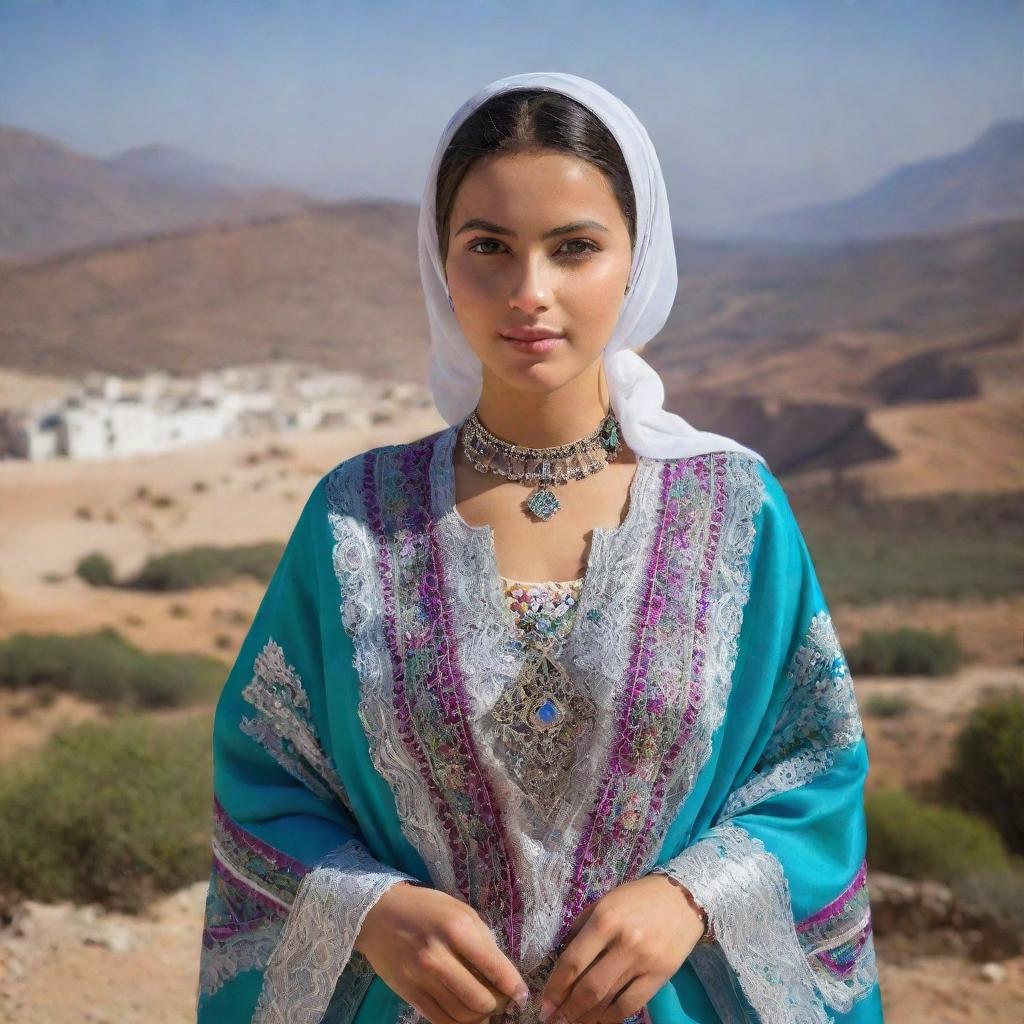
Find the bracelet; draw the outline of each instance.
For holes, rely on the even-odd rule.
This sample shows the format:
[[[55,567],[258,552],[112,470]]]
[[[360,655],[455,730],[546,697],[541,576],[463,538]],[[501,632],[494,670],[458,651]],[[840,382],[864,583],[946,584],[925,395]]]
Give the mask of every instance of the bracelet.
[[[705,944],[710,944],[714,942],[715,938],[710,926],[710,920],[706,909],[698,903],[688,888],[666,872],[662,872],[669,880],[681,890],[690,905],[702,920],[703,930],[698,942]]]

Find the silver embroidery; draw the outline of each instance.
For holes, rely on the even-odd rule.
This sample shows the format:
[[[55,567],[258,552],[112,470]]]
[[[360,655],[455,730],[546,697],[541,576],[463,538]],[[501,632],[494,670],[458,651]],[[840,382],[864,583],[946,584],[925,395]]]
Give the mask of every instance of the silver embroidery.
[[[255,717],[241,719],[240,728],[259,743],[290,773],[329,805],[339,800],[354,818],[354,813],[349,797],[329,757],[323,748],[312,720],[308,696],[294,668],[287,663],[283,649],[270,637],[256,657],[253,678],[242,691],[242,696],[259,711]]]
[[[707,910],[716,938],[716,945],[727,958],[761,1024],[834,1024],[819,994],[815,978],[798,937],[793,919],[789,886],[778,859],[766,850],[762,842],[735,824],[725,823],[715,826],[709,834],[654,870],[669,874],[690,889],[697,902]],[[729,999],[713,947],[708,946],[691,961],[711,997],[727,1004]]]
[[[454,896],[458,892],[448,844],[435,812],[428,787],[401,740],[393,710],[394,675],[386,635],[385,607],[374,536],[366,520],[361,477],[368,452],[343,461],[327,478],[328,515],[334,535],[333,562],[342,595],[340,613],[343,626],[353,640],[355,666],[361,684],[358,715],[367,738],[369,754],[378,772],[388,781],[393,793],[397,816],[404,834],[422,858],[434,886]],[[381,459],[381,466],[387,471],[389,460]]]
[[[240,933],[209,948],[205,946],[201,948],[198,993],[204,995],[212,995],[241,972],[264,967],[280,938],[283,922],[278,920],[256,929],[249,933]]]
[[[537,643],[525,662],[516,686],[505,692],[482,723],[482,728],[494,730],[495,751],[531,805],[535,814],[550,822],[565,799],[573,765],[579,761],[593,728],[596,712],[595,704],[582,689],[576,686],[561,664],[548,653],[549,644]]]
[[[503,757],[489,713],[516,684],[528,653],[517,640],[504,599],[489,526],[469,527],[453,507],[452,451],[459,427],[455,424],[437,438],[429,468],[435,532],[444,567],[445,597],[467,690],[477,755],[501,807],[513,872],[523,890],[527,914],[523,929],[521,970],[527,973],[545,960],[561,921],[573,853],[609,754],[634,638],[631,619],[646,585],[644,557],[658,524],[660,460],[640,460],[626,522],[614,530],[594,529],[589,564],[574,625],[555,654],[596,708],[591,746],[575,752],[566,791],[551,821],[537,814]],[[342,590],[341,619],[353,639],[361,692],[359,711],[373,762],[391,788],[402,830],[426,863],[435,887],[457,894],[449,842],[440,825],[426,781],[401,740],[393,708],[394,677],[388,645],[378,555],[361,494],[365,454],[343,462],[328,478],[329,513],[335,539],[334,565]],[[710,753],[712,735],[724,717],[738,645],[739,630],[750,584],[749,557],[754,543],[754,518],[762,502],[763,484],[754,459],[731,453],[725,460],[725,518],[711,576],[704,668],[706,694],[690,739],[678,759],[653,828],[652,858]],[[649,678],[672,701],[686,695],[693,654],[693,635],[680,635],[678,645],[656,651]],[[388,491],[387,473],[400,473],[398,445],[378,449],[378,489]],[[398,607],[397,635],[400,646],[416,633],[415,609]],[[699,507],[692,542],[696,550],[705,547],[708,509]],[[687,601],[696,600],[696,583],[690,581]],[[398,535],[392,543],[412,542]]]
[[[333,998],[338,978],[353,960],[357,961],[349,973],[353,980],[365,977],[368,961],[353,947],[366,916],[388,888],[402,881],[420,884],[414,877],[377,861],[360,841],[353,838],[329,854],[302,878],[279,941],[264,971],[263,984],[251,1024],[320,1024]],[[354,999],[346,998],[349,1011],[359,1005]]]
[[[773,795],[799,787],[832,767],[837,752],[856,744],[864,733],[850,672],[831,618],[827,611],[819,611],[811,620],[805,637],[793,655],[786,673],[787,697],[772,734],[749,780],[732,793],[717,816],[716,821],[725,820]]]

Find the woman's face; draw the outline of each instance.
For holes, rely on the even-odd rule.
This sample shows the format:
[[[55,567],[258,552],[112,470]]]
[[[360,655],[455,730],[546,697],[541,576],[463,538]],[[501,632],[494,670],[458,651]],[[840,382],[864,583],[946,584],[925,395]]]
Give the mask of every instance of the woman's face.
[[[589,162],[561,152],[547,150],[482,158],[470,167],[457,192],[450,220],[446,273],[455,315],[468,342],[487,371],[515,389],[549,391],[577,377],[600,357],[617,321],[629,275],[632,257],[628,227],[605,174]],[[503,337],[503,332],[526,326],[548,328],[565,335],[547,352],[524,352]]]

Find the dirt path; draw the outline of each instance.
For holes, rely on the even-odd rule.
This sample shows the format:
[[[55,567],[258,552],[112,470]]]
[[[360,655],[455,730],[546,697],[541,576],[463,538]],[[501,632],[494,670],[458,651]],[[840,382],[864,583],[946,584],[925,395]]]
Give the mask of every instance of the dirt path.
[[[0,932],[0,1023],[11,1024],[186,1024],[193,1021],[205,885],[202,881],[158,903],[140,917],[100,913],[96,908],[29,903],[12,926]],[[907,964],[886,960],[884,941],[878,941],[879,960],[886,1024],[1011,1024],[1017,1020],[1024,997],[1024,956],[989,967],[946,957],[934,957]]]

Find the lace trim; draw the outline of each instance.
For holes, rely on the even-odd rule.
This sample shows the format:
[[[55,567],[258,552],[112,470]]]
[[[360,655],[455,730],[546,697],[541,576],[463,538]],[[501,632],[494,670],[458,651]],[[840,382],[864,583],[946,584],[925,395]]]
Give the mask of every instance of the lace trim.
[[[369,962],[352,948],[366,914],[390,886],[404,880],[421,885],[416,878],[375,860],[359,839],[352,838],[308,869],[233,824],[216,804],[214,844],[217,868],[207,911],[215,926],[204,949],[201,985],[210,993],[243,969],[261,969],[263,983],[253,1022],[320,1022],[328,1010],[332,1023],[345,1024],[353,1020],[375,972]],[[343,804],[355,823],[353,807],[332,761],[322,745],[311,712],[309,696],[281,646],[271,637],[255,658],[253,678],[241,693],[258,713],[241,721],[240,729],[256,740],[291,774],[329,805]]]
[[[295,669],[287,662],[282,647],[270,637],[255,658],[253,678],[242,691],[242,697],[257,709],[256,716],[241,719],[240,729],[259,743],[291,774],[330,806],[339,800],[354,820],[355,816],[350,799],[330,758],[322,746],[311,714],[309,697]]]
[[[803,640],[793,655],[787,670],[788,694],[772,734],[749,780],[731,794],[716,817],[716,821],[725,820],[773,795],[799,787],[832,767],[837,752],[856,744],[863,734],[863,727],[849,669],[831,617],[827,611],[819,611],[812,619]]]
[[[796,929],[827,1002],[833,1006],[846,1008],[872,989],[877,979],[877,967],[874,948],[871,910],[867,880],[867,864],[864,860],[851,884],[834,900],[825,907],[797,923]]]
[[[715,825],[710,834],[655,869],[675,876],[708,912],[719,948],[736,976],[744,996],[764,1024],[834,1024],[821,997],[839,1012],[848,1012],[856,999],[870,991],[878,978],[870,934],[859,944],[857,956],[843,967],[843,980],[827,968],[817,952],[811,953],[821,928],[830,936],[828,949],[847,939],[839,911],[825,910],[806,919],[804,931],[798,932],[793,920],[789,886],[779,860],[764,848],[764,844],[734,823]],[[736,993],[730,993],[722,964],[710,946],[700,946],[692,962],[716,1007],[725,1019],[743,1019],[739,1006],[724,1012]],[[847,890],[845,906],[851,906],[852,890]]]
[[[205,907],[205,919],[200,956],[198,991],[200,996],[212,995],[236,976],[245,971],[264,968],[280,937],[285,915],[279,911],[270,910],[252,898],[251,893],[232,878],[216,868],[211,871]]]
[[[342,594],[340,618],[354,645],[354,665],[360,680],[359,714],[372,762],[391,787],[402,832],[424,860],[434,886],[452,894],[459,892],[446,827],[436,811],[430,785],[421,772],[422,755],[411,738],[406,711],[400,721],[396,714],[396,677],[405,681],[402,664],[393,660],[391,651],[397,649],[414,662],[428,654],[429,636],[424,623],[410,622],[410,628],[399,633],[387,613],[387,604],[393,600],[395,580],[390,571],[382,573],[382,565],[388,565],[386,541],[379,541],[372,527],[384,527],[380,509],[368,510],[365,495],[390,484],[394,476],[377,484],[378,466],[386,468],[387,456],[401,453],[403,446],[392,445],[360,454],[342,462],[328,477],[326,491],[329,518],[334,536],[333,563]],[[411,557],[421,550],[425,539],[414,529],[399,532],[394,539],[402,556]]]
[[[416,878],[377,861],[359,840],[353,838],[328,854],[304,876],[278,942],[264,970],[263,984],[251,1024],[319,1024],[330,1005],[351,1014],[359,1007],[360,992],[365,990],[369,962],[353,947],[365,917],[388,888],[402,881],[421,884]],[[336,993],[338,978],[344,974],[344,983]]]
[[[262,969],[279,938],[282,926],[306,868],[254,836],[232,820],[215,796],[213,812],[213,862],[206,902],[200,966],[199,993],[212,994],[239,973],[251,969]]]
[[[711,751],[711,737],[724,715],[750,581],[749,558],[764,487],[754,461],[737,453],[714,453],[683,460],[641,460],[626,521],[614,531],[596,529],[573,626],[550,650],[596,707],[592,736],[569,769],[569,787],[550,822],[535,814],[491,728],[490,712],[516,682],[531,651],[505,605],[488,528],[470,527],[449,506],[457,425],[413,444],[381,447],[348,460],[330,474],[327,490],[334,541],[334,565],[342,590],[341,620],[353,639],[361,687],[360,714],[374,764],[391,787],[402,830],[421,855],[436,886],[471,903],[492,927],[502,947],[536,989],[549,973],[559,932],[585,905],[653,863],[665,833]]]

